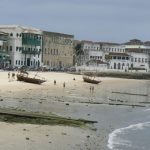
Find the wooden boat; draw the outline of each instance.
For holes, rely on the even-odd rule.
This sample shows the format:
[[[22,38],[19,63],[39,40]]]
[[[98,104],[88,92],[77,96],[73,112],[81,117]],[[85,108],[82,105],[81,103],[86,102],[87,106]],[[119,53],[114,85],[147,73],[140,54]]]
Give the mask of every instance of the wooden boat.
[[[46,80],[44,79],[40,79],[33,77],[29,77],[24,74],[17,74],[17,80],[20,81],[29,82],[27,83],[41,84],[44,82],[46,82]]]
[[[83,76],[83,81],[88,83],[97,84],[101,82],[100,80],[97,80],[91,77],[85,76]]]

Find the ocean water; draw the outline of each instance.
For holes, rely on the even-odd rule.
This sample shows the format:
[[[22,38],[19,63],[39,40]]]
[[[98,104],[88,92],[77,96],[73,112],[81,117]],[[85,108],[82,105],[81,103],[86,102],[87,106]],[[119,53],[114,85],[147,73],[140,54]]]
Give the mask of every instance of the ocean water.
[[[108,145],[107,145],[110,150],[150,150],[150,109],[145,109],[147,110],[143,110],[137,114],[135,114],[135,116],[137,119],[132,122],[130,122],[130,124],[121,128],[119,128],[115,130],[111,133],[109,134]]]

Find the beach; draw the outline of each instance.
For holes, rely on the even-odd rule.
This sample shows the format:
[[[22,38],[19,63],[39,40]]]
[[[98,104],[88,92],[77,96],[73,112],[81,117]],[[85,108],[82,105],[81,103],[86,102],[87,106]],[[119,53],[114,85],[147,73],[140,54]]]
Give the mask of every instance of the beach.
[[[8,72],[0,71],[0,107],[10,109],[23,110],[28,112],[51,113],[64,117],[68,117],[76,119],[80,118],[99,122],[88,127],[76,127],[60,125],[40,125],[0,122],[0,149],[10,149],[15,150],[24,149],[22,150],[35,149],[39,150],[43,149],[46,150],[50,149],[55,150],[61,149],[62,150],[76,150],[80,149],[85,150],[97,150],[101,149],[106,150],[110,148],[107,144],[112,144],[109,139],[109,135],[115,130],[132,124],[132,121],[137,121],[139,117],[135,118],[136,114],[144,110],[149,108],[150,94],[150,81],[146,80],[142,80],[124,79],[100,77],[101,83],[97,85],[93,85],[88,83],[83,82],[82,75],[77,75],[65,73],[49,72],[39,72],[37,75],[43,77],[48,81],[40,85],[32,84],[18,81],[16,79],[8,79]],[[94,86],[94,90],[90,91],[90,86]],[[30,74],[36,74],[36,72],[30,72]],[[56,85],[54,84],[54,80],[56,80]],[[65,81],[65,88],[63,85]]]

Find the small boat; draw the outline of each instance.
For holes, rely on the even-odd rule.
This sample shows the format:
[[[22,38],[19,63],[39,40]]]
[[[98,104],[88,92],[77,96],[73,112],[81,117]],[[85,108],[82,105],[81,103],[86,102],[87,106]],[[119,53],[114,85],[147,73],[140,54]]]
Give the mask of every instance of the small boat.
[[[101,82],[100,80],[97,80],[91,77],[87,76],[83,76],[83,81],[88,83],[97,84]]]
[[[24,74],[20,73],[20,74],[15,75],[17,76],[17,80],[20,81],[29,82],[27,83],[41,84],[47,81],[44,79],[40,79],[33,77],[29,77]]]

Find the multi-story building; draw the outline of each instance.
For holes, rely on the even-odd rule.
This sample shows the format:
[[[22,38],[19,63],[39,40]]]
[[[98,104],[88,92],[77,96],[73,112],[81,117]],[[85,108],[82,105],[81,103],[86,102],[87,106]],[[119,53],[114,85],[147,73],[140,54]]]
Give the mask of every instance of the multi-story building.
[[[129,69],[130,63],[130,55],[128,55],[125,51],[125,46],[123,45],[106,45],[102,47],[104,48],[103,49],[105,53],[105,60],[108,64],[108,69],[112,69],[123,70],[127,71]]]
[[[0,68],[4,68],[9,66],[9,60],[10,58],[7,50],[8,38],[8,34],[3,32],[0,32]]]
[[[33,67],[38,67],[42,64],[41,59],[42,49],[41,51],[42,45],[42,31],[38,29],[28,27],[13,25],[0,25],[0,32],[4,32],[8,34],[8,41],[7,50],[10,56],[10,65],[14,67],[20,67],[26,65],[24,66]]]
[[[130,42],[125,43],[125,48],[126,54],[127,52],[129,56],[130,54],[131,61],[130,70],[142,70],[149,71],[150,69],[150,47],[149,42],[145,42],[145,43],[137,39],[133,39],[133,40],[128,41]]]
[[[74,36],[72,35],[65,34],[52,32],[44,31],[43,32],[43,54],[42,56],[43,64],[50,68],[59,68],[57,69],[65,68],[73,66],[73,40]]]
[[[100,43],[96,42],[88,41],[81,41],[80,43],[81,47],[80,54],[78,56],[77,63],[78,67],[80,65],[97,65],[101,63],[103,63],[103,59],[104,55],[102,54],[104,54],[101,48],[101,47]]]

